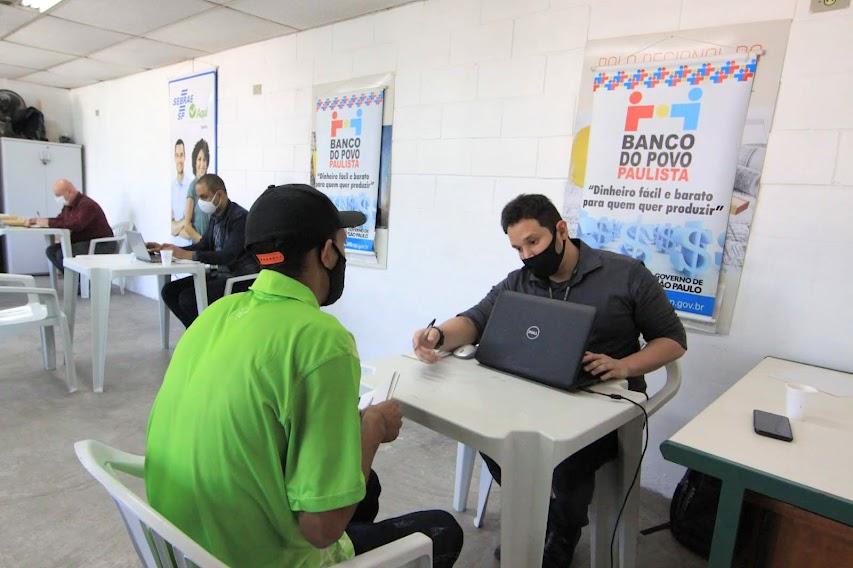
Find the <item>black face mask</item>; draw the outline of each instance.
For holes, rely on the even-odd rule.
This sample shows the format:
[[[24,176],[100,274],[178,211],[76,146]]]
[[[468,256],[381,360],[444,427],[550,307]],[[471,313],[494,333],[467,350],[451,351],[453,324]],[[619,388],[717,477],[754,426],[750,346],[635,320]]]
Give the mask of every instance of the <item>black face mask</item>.
[[[331,269],[326,268],[329,279],[329,289],[327,298],[322,305],[328,306],[336,302],[342,295],[344,289],[345,279],[346,258],[343,252],[334,243],[332,244],[339,256],[335,266]]]
[[[544,280],[556,273],[559,268],[565,253],[566,247],[565,243],[561,252],[557,253],[556,249],[557,235],[553,235],[551,244],[544,250],[540,253],[536,255],[523,260],[523,264],[537,277]]]

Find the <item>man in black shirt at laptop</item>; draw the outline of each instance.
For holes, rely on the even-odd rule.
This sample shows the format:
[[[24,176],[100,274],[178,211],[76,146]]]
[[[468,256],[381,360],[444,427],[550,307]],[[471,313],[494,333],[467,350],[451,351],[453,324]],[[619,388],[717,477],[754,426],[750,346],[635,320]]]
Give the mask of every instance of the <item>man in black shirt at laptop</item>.
[[[619,254],[593,249],[580,240],[569,238],[567,224],[547,197],[540,195],[520,195],[503,208],[501,223],[512,247],[517,250],[524,267],[511,273],[491,290],[477,305],[436,327],[416,331],[413,338],[415,353],[425,363],[434,363],[439,359],[435,349],[450,351],[462,345],[478,343],[498,296],[506,290],[594,306],[597,311],[583,360],[583,370],[602,380],[626,379],[631,390],[644,391],[646,386],[643,376],[681,357],[686,350],[686,332],[656,278],[641,262]],[[559,464],[554,471],[543,564],[546,568],[569,566],[583,526],[588,524],[587,510],[592,498],[596,469],[616,456],[618,445],[616,432],[611,432]],[[500,466],[484,454],[485,460],[495,480],[500,483]],[[639,340],[641,334],[647,345],[641,348]]]
[[[205,213],[211,215],[210,223],[199,241],[189,246],[181,247],[171,244],[147,243],[149,250],[158,251],[163,249],[172,250],[174,258],[198,261],[215,267],[206,279],[208,302],[212,303],[223,297],[227,279],[236,276],[252,274],[258,271],[258,265],[245,251],[245,230],[247,210],[229,199],[224,181],[217,174],[204,174],[196,180],[195,190],[199,199],[197,206]],[[189,327],[198,316],[193,278],[191,276],[167,283],[161,291],[161,296],[169,308],[185,326]],[[243,282],[234,287],[235,292],[245,291],[251,283]]]

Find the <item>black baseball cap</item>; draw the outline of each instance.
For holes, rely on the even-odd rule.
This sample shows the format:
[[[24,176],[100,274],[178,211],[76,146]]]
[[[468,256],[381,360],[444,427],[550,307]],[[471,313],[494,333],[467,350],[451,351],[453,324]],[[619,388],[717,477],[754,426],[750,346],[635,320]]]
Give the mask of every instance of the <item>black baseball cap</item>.
[[[366,222],[366,215],[357,211],[339,211],[327,196],[313,187],[305,184],[288,184],[279,186],[270,186],[259,196],[250,209],[246,221],[246,248],[254,252],[259,248],[269,248],[253,246],[262,244],[285,243],[289,240],[296,240],[316,246],[333,236],[336,231],[342,228],[358,227]],[[282,254],[256,254],[261,265],[277,264],[285,260]]]

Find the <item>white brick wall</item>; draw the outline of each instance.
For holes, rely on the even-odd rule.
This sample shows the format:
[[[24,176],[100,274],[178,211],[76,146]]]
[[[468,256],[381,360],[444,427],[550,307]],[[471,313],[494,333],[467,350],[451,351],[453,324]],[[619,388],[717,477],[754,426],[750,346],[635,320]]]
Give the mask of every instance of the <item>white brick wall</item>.
[[[785,73],[779,93],[774,129],[784,130],[793,129],[853,129],[853,107],[850,103],[851,99],[850,94],[853,90],[853,72],[839,73],[824,73],[819,80],[812,74]],[[826,53],[815,53],[815,57],[825,57]]]
[[[398,62],[398,69],[402,71],[410,69],[430,69],[448,65],[450,60],[450,42],[451,32],[445,29],[433,30],[427,28],[414,30],[409,38],[400,44],[400,52]]]
[[[442,117],[442,105],[422,105],[420,106],[404,107],[396,110],[394,114],[394,128],[393,132],[395,140],[432,139],[441,137]]]
[[[785,63],[785,74],[804,75],[831,73],[853,73],[853,58],[839,55],[853,52],[853,14],[837,13],[839,14],[825,14],[823,19],[814,19],[800,23],[792,27],[789,42],[789,48]]]
[[[773,20],[791,19],[794,14],[794,10],[797,0],[716,0],[712,3],[702,0],[684,0],[681,9],[681,29],[688,29]]]
[[[564,180],[568,179],[570,163],[572,139],[569,135],[564,137],[542,138],[539,140],[538,151],[538,157],[536,175],[541,178],[560,178]]]
[[[571,135],[575,106],[575,96],[568,93],[553,95],[515,98],[506,100],[504,107],[501,135],[505,137],[540,137],[564,135]]]
[[[332,37],[333,51],[337,53],[349,52],[354,49],[368,46],[374,43],[374,25],[375,19],[371,18],[360,18],[351,20],[332,25]]]
[[[479,75],[478,96],[482,99],[511,97],[540,94],[543,90],[544,83],[546,60],[545,56],[528,56],[493,62],[485,63],[479,66]]]
[[[500,136],[503,111],[503,101],[483,101],[456,103],[444,105],[442,121],[442,138],[467,138],[496,137]]]
[[[833,182],[838,185],[853,187],[853,130],[841,131],[838,154],[838,158]]]
[[[576,94],[580,87],[584,56],[582,48],[560,54],[547,56],[545,83],[545,92],[549,94],[556,94],[570,96]]]
[[[492,175],[512,177],[529,176],[535,176],[537,157],[536,138],[521,138],[517,139],[479,139],[471,142],[472,147],[471,174],[486,176]]]
[[[590,39],[794,18],[769,146],[765,173],[731,337],[690,336],[690,350],[684,362],[684,393],[654,418],[652,446],[672,433],[760,359],[770,353],[848,370],[853,312],[845,298],[853,273],[846,259],[853,244],[853,98],[853,59],[843,55],[853,50],[853,9],[812,16],[805,0],[427,0],[354,20],[248,46],[172,67],[72,91],[75,135],[86,147],[87,186],[112,218],[131,218],[149,239],[167,237],[168,184],[172,163],[164,89],[167,79],[214,65],[220,66],[220,170],[234,199],[246,206],[270,183],[306,182],[309,174],[312,84],[395,70],[395,126],[393,147],[389,259],[387,271],[348,269],[346,294],[333,310],[355,334],[362,354],[368,358],[406,350],[412,329],[433,317],[445,318],[476,302],[495,281],[520,264],[499,227],[500,208],[519,192],[542,192],[561,205],[568,173],[573,117],[583,63],[583,45]],[[646,485],[670,494],[680,470],[647,455]],[[141,280],[136,288],[154,297],[153,285]],[[253,83],[263,83],[264,96],[251,96]],[[132,146],[127,144],[127,132],[140,133]]]
[[[514,56],[559,52],[574,49],[581,48],[585,45],[589,21],[589,8],[585,6],[577,6],[567,10],[549,10],[544,12],[532,14],[519,19],[515,23],[515,30],[513,40],[513,52]]]
[[[495,179],[490,177],[450,176],[438,176],[436,186],[435,207],[440,210],[448,211],[452,210],[470,213],[487,215],[491,213],[495,187]]]
[[[488,0],[483,2],[482,15],[482,22],[489,22],[502,19],[518,18],[527,14],[543,11],[549,7],[549,0],[526,0],[522,1],[514,0]]]
[[[644,0],[640,2],[625,0],[596,0],[591,15],[589,34],[589,39],[596,39],[662,32],[679,29],[679,22],[682,5],[682,0]]]
[[[355,50],[352,52],[353,60],[353,66],[352,75],[359,76],[377,74],[395,70],[397,65],[397,46],[394,44],[380,44]]]
[[[472,32],[470,29],[461,29],[452,33],[450,51],[452,64],[462,64],[497,59],[509,59],[513,41],[513,20],[503,20],[484,25]]]
[[[832,183],[834,165],[836,161],[839,135],[837,131],[823,130],[810,131],[805,130],[776,131],[768,147],[762,179],[765,184],[784,183],[791,183],[815,185],[828,185]]]
[[[446,67],[424,71],[421,77],[421,103],[440,103],[474,99],[477,91],[477,68],[473,65],[460,65],[458,66]]]
[[[472,142],[465,140],[425,140],[419,143],[418,158],[418,171],[423,173],[432,174],[466,175],[471,174],[472,156]]]

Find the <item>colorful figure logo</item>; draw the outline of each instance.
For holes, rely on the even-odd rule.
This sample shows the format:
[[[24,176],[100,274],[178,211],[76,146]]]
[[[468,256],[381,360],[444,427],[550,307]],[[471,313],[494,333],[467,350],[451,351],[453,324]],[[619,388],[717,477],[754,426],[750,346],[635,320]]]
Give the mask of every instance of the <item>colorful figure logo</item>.
[[[331,130],[331,137],[336,138],[340,135],[340,131],[344,129],[348,129],[352,130],[353,135],[357,137],[361,137],[362,126],[362,122],[363,109],[359,108],[356,112],[356,118],[348,119],[339,119],[337,110],[332,113]]]
[[[642,105],[643,93],[638,91],[632,92],[629,98],[630,105],[626,112],[625,131],[632,132],[637,131],[642,120],[647,120],[665,118],[682,118],[682,130],[687,131],[697,130],[699,119],[703,90],[699,87],[693,87],[688,94],[689,102],[670,105],[665,104],[655,105]]]

